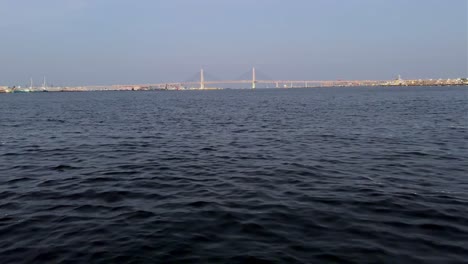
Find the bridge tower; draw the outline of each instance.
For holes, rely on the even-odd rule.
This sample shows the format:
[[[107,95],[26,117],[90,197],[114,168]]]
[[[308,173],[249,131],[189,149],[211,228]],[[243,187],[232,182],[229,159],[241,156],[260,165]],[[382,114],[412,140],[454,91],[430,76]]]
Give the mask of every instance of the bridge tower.
[[[200,89],[205,89],[205,84],[204,75],[204,71],[202,68],[200,71]]]
[[[256,87],[256,83],[257,83],[256,79],[256,75],[255,68],[252,68],[252,89],[255,89]]]

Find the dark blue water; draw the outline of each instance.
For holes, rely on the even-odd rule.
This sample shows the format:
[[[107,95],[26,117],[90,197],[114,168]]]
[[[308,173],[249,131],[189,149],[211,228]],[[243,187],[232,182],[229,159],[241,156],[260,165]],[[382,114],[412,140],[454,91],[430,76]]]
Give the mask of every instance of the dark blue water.
[[[461,263],[468,260],[468,90],[462,87],[421,87],[417,88],[348,88],[200,91],[172,92],[108,92],[9,94],[0,95],[0,263],[312,263]]]

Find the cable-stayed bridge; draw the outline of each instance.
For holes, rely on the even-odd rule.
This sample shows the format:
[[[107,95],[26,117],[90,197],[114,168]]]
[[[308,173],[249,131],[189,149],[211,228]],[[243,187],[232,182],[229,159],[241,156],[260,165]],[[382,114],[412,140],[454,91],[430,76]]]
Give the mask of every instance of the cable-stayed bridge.
[[[114,85],[113,87],[127,88],[131,87],[136,88],[146,87],[151,89],[199,89],[203,90],[210,89],[215,89],[222,85],[224,86],[229,85],[246,85],[242,88],[249,88],[253,89],[257,88],[258,84],[264,84],[270,87],[283,88],[306,87],[322,87],[345,86],[370,86],[381,85],[389,81],[369,80],[278,80],[268,77],[266,74],[260,73],[253,67],[252,70],[244,74],[239,79],[225,80],[218,80],[207,78],[206,72],[202,69],[197,73],[195,77],[190,78],[189,80],[177,82],[166,82],[150,84],[120,85]]]

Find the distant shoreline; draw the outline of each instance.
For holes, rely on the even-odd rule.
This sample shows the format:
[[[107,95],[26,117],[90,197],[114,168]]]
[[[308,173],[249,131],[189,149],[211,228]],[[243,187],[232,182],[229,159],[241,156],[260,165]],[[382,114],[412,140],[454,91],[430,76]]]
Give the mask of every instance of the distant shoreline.
[[[38,93],[51,92],[55,93],[64,92],[98,92],[113,91],[130,92],[153,91],[202,91],[225,90],[254,90],[251,88],[211,88],[199,89],[195,88],[185,89],[165,89],[149,88],[143,87],[139,89],[126,89],[118,88],[111,86],[104,86],[99,89],[89,89],[80,85],[79,87],[55,87],[50,89],[44,90],[36,90],[24,89],[12,90],[11,88],[5,89],[0,89],[0,94],[17,93]],[[260,87],[255,89],[267,90],[269,89],[273,90],[283,89],[303,89],[326,88],[351,88],[360,87],[377,88],[400,87],[455,87],[455,86],[459,87],[468,86],[468,83],[461,84],[437,84],[433,85],[407,84],[390,85],[392,84],[384,85],[342,85],[320,86],[311,86],[307,87],[303,86],[290,87],[272,88],[266,88]]]

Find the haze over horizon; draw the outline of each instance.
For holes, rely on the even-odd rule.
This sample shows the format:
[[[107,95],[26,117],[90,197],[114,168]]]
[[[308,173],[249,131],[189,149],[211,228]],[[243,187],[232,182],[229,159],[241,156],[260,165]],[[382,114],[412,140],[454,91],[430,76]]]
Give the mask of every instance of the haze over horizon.
[[[202,67],[210,74],[231,80],[254,67],[277,79],[314,79],[318,80],[353,79],[393,79],[400,73],[404,79],[468,77],[468,0],[416,0],[412,1],[398,0],[320,0],[316,1],[250,0],[225,1],[207,0],[190,1],[182,0],[161,1],[95,0],[0,0],[0,35],[2,39],[0,54],[0,85],[24,85],[32,77],[39,83],[44,75],[55,85],[120,84],[182,81],[192,76]]]

